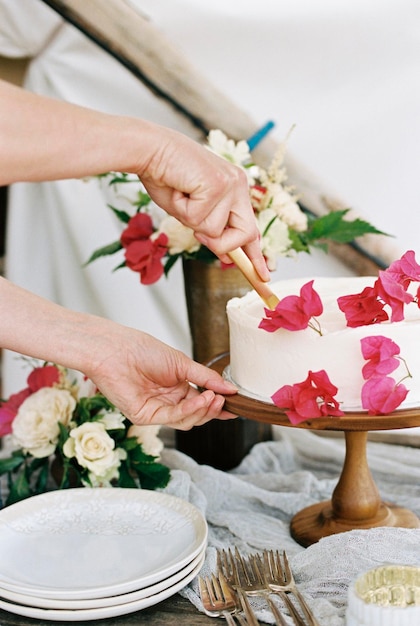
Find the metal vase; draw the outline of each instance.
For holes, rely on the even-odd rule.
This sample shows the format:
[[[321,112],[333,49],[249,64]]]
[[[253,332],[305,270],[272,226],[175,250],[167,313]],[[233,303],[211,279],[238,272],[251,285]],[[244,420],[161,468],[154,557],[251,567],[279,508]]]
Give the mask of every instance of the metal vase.
[[[183,259],[185,293],[193,350],[193,358],[200,363],[207,363],[217,356],[229,351],[229,335],[226,306],[228,300],[236,296],[242,296],[251,289],[248,282],[237,268],[231,267],[223,270],[218,262],[209,264],[196,260]],[[240,417],[234,420],[226,421],[214,420],[206,425],[194,428],[188,432],[177,431],[176,442],[177,448],[190,456],[200,463],[211,465],[219,469],[227,470],[237,466],[255,443],[271,439],[271,425],[265,424]]]

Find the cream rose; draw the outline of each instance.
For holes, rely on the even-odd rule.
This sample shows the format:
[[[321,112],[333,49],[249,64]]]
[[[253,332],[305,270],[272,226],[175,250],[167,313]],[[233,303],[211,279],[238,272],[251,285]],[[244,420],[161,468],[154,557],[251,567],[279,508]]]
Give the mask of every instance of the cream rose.
[[[45,387],[35,392],[24,401],[20,407],[12,425],[14,439],[17,445],[36,458],[44,458],[54,453],[59,436],[59,422],[65,425],[69,424],[76,405],[75,399],[67,389],[60,389],[53,387]]]
[[[147,454],[158,458],[164,446],[162,441],[157,437],[161,426],[151,425],[132,425],[128,430],[127,437],[136,437],[138,443],[142,445],[143,451]]]
[[[98,414],[98,416],[102,416],[97,421],[105,426],[106,430],[114,430],[126,428],[124,422],[125,418],[117,409],[107,411],[102,409]]]
[[[88,469],[90,473],[107,481],[118,476],[118,469],[123,458],[126,458],[126,451],[120,448],[116,449],[114,440],[109,436],[104,425],[99,422],[85,422],[80,426],[71,430],[70,435],[63,447],[63,454],[69,458],[75,457],[79,465]]]
[[[168,242],[169,254],[179,254],[183,252],[193,253],[199,249],[200,245],[196,238],[195,238],[193,230],[185,226],[175,218],[172,216],[166,216],[161,222],[159,228],[154,235],[154,238],[158,237],[160,233],[165,233],[168,238]]]
[[[259,230],[261,234],[261,243],[262,251],[266,259],[269,270],[273,272],[276,268],[277,258],[280,256],[286,256],[292,243],[289,237],[287,224],[281,220],[273,209],[267,209],[256,215]]]

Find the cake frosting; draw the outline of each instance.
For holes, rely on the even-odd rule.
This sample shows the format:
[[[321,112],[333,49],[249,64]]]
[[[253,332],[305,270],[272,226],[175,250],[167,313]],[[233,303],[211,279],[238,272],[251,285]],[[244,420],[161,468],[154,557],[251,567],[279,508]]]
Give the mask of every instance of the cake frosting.
[[[396,381],[403,379],[409,393],[398,408],[410,408],[420,406],[420,351],[418,345],[420,337],[420,311],[416,301],[405,307],[403,320],[395,322],[388,321],[355,327],[348,327],[346,317],[338,305],[337,299],[348,294],[357,294],[374,285],[377,277],[361,277],[294,279],[280,281],[269,286],[280,299],[290,295],[298,295],[302,286],[313,279],[313,287],[322,301],[323,311],[317,318],[322,335],[309,327],[302,330],[292,331],[280,328],[271,333],[258,327],[265,316],[264,303],[255,291],[251,291],[241,298],[233,298],[227,304],[230,344],[230,363],[225,375],[237,386],[242,394],[266,402],[273,403],[272,397],[282,386],[300,383],[306,379],[309,371],[317,372],[324,370],[338,390],[335,397],[344,412],[363,411],[361,392],[366,381],[362,374],[362,368],[367,364],[361,349],[361,340],[366,337],[381,336],[391,339],[400,349],[399,367],[391,374]],[[407,368],[411,376],[407,379]]]

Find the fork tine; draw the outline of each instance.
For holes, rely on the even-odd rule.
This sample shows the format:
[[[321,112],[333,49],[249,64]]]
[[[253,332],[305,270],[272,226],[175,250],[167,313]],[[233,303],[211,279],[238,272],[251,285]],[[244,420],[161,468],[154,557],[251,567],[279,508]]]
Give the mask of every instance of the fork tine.
[[[262,586],[266,586],[266,582],[263,565],[260,554],[255,554],[250,556],[248,560],[253,576],[254,582],[256,582]]]
[[[231,560],[236,568],[235,575],[237,571],[237,579],[241,585],[241,580],[244,580],[249,587],[252,583],[250,576],[249,568],[247,567],[244,559],[239,551],[237,547],[235,547],[235,556],[231,555]]]
[[[200,596],[202,600],[203,604],[211,604],[211,601],[209,596],[208,589],[206,582],[200,575],[198,578]]]

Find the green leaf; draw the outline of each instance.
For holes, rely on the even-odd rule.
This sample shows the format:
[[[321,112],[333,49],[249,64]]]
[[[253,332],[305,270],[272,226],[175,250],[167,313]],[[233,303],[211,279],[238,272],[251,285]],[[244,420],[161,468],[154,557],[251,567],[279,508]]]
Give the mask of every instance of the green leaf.
[[[137,207],[137,212],[141,212],[140,211],[143,207],[148,206],[151,202],[151,197],[146,193],[141,190],[139,190],[138,194],[138,198],[135,204]]]
[[[138,466],[136,465],[135,469],[140,481],[141,488],[152,490],[166,487],[170,479],[170,472],[169,468],[159,463],[154,463],[152,464],[142,464]]]
[[[132,217],[130,214],[123,210],[121,210],[108,204],[107,206],[111,209],[120,221],[127,224],[131,218]]]
[[[164,265],[164,275],[167,276],[170,270],[182,255],[180,252],[179,254],[177,254],[169,255],[167,260],[165,264]]]
[[[92,254],[89,258],[83,265],[84,268],[86,266],[95,260],[101,257],[110,255],[114,254],[123,248],[120,239],[114,242],[96,250]]]
[[[35,485],[36,493],[43,493],[47,490],[47,486],[50,466],[48,457],[46,458],[44,463],[38,475]]]
[[[9,489],[9,493],[6,501],[6,505],[9,505],[24,499],[32,495],[33,495],[31,490],[30,485],[25,472],[23,470],[14,481],[10,484]]]
[[[11,457],[0,460],[0,475],[10,472],[14,471],[21,466],[25,462],[25,458],[23,454],[18,454]]]
[[[130,472],[130,468],[126,461],[123,461],[119,467],[119,471],[118,486],[125,488],[138,488],[138,485]]]
[[[338,211],[333,211],[324,216],[309,221],[309,227],[305,234],[307,241],[311,244],[318,240],[323,240],[327,239],[339,243],[348,243],[361,236],[367,234],[386,234],[364,220],[359,218],[352,220],[347,220],[343,217],[348,213],[349,209],[345,209]]]

